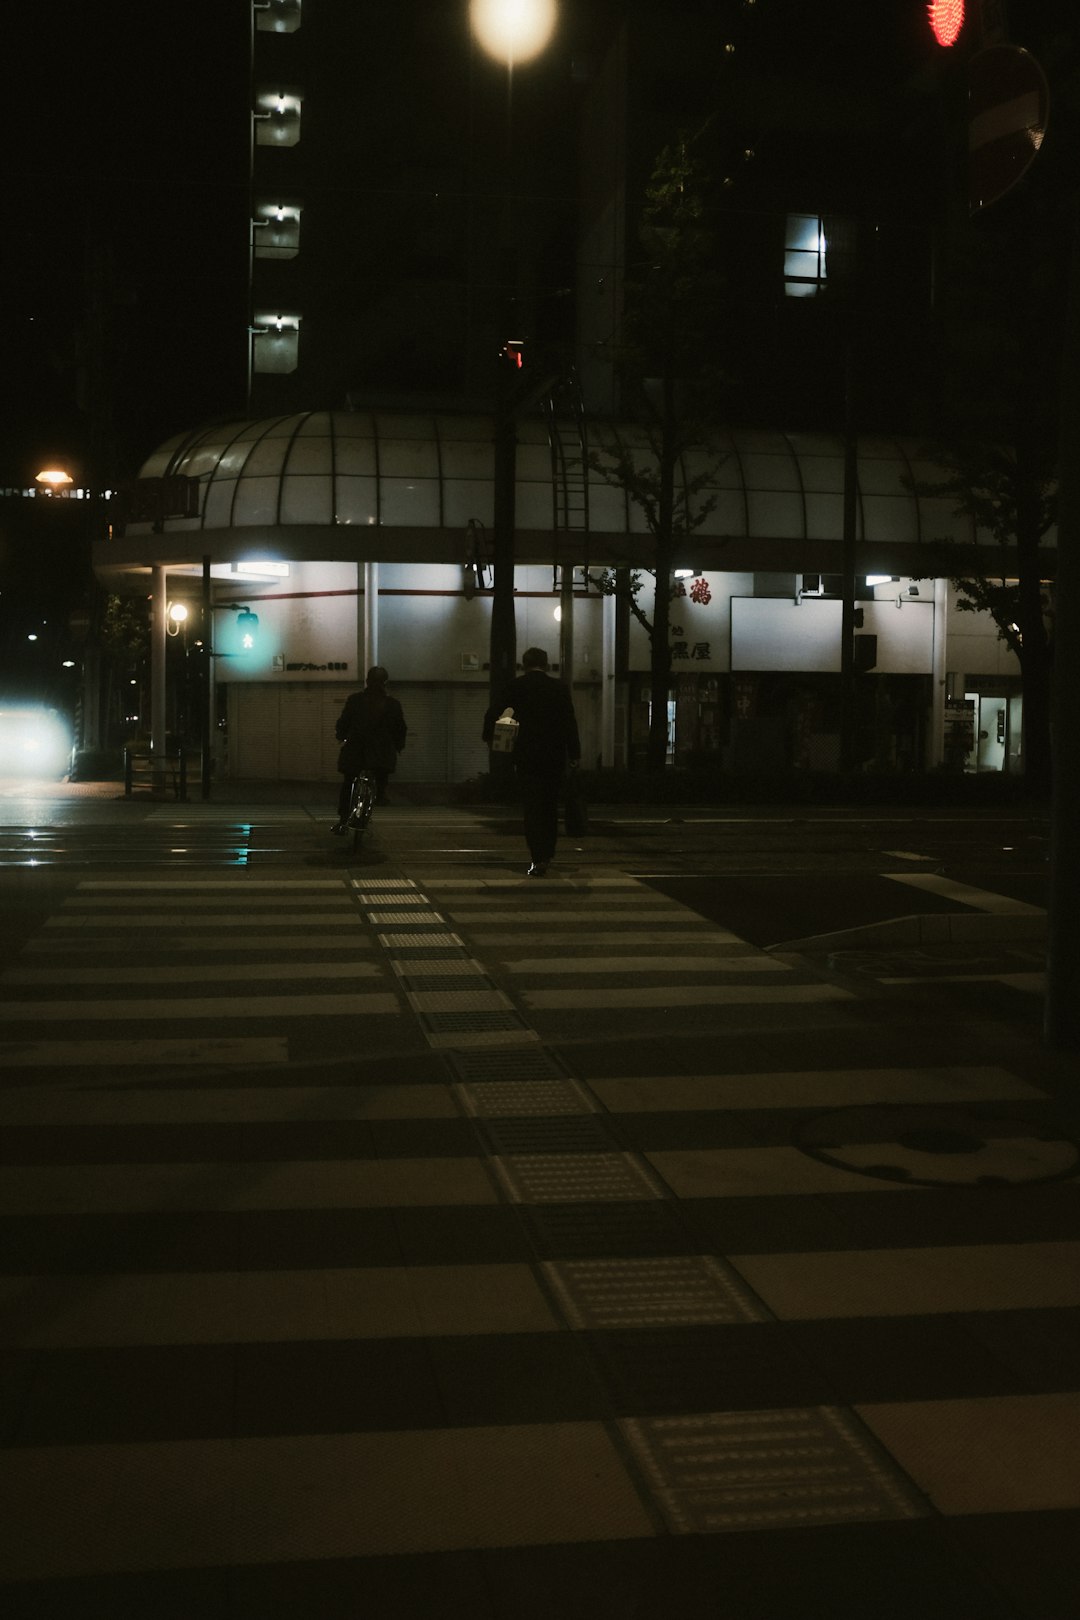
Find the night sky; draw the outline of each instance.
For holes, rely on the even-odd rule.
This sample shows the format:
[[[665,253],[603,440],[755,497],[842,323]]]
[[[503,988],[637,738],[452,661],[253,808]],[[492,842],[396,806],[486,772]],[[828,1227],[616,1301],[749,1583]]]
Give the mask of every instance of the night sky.
[[[9,106],[4,250],[0,264],[4,306],[3,482],[18,482],[43,452],[79,448],[86,435],[88,348],[95,333],[107,333],[116,358],[98,390],[99,415],[106,420],[104,460],[121,472],[170,432],[223,410],[242,408],[244,377],[247,14],[246,0],[185,0],[181,6],[129,0],[99,5],[77,0],[34,0],[34,4],[5,9],[3,47],[15,104]]]
[[[22,483],[44,453],[86,448],[88,406],[102,429],[97,455],[110,479],[132,471],[157,442],[187,426],[243,409],[245,382],[248,0],[37,0],[5,8],[3,46],[9,86],[4,241],[0,270],[5,315],[0,340],[5,381],[0,440],[0,483]],[[753,0],[753,26],[760,50],[812,66],[815,85],[873,83],[879,74],[915,71],[930,53],[923,0]],[[704,56],[716,54],[730,22],[745,27],[748,9],[741,0],[648,0],[651,9],[696,19]],[[1075,0],[1010,0],[1015,32],[1075,23]],[[647,0],[563,0],[564,35],[585,39],[589,25]],[[371,49],[382,79],[409,83],[409,59],[391,60],[376,36]],[[389,12],[386,0],[356,0],[375,31]],[[89,363],[94,335],[106,337],[111,363],[96,368]],[[356,77],[358,116],[364,116],[363,72]],[[467,0],[441,0],[464,15]],[[392,0],[395,14],[415,1]],[[95,400],[87,380],[99,373]]]

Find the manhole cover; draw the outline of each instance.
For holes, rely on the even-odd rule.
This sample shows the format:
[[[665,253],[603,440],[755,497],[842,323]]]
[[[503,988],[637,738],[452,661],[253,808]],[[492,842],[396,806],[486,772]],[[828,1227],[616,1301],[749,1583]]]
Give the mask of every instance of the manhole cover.
[[[795,1133],[795,1146],[813,1158],[842,1169],[903,1184],[987,1187],[1025,1184],[1062,1179],[1073,1175],[1080,1164],[1080,1147],[1055,1129],[1024,1118],[981,1114],[965,1108],[872,1105],[828,1111],[805,1122]]]

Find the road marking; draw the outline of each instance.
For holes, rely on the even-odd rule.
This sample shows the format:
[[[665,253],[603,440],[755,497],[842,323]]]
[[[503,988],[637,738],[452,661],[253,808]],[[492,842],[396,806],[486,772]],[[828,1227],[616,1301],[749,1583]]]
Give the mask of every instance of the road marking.
[[[236,928],[252,927],[253,918],[240,912],[232,913],[223,910],[189,916],[158,912],[154,914],[126,917],[63,914],[46,919],[45,927],[63,930],[112,928],[126,930],[136,928],[153,930]],[[303,926],[316,927],[353,925],[361,921],[352,907],[330,912],[269,914],[258,919],[259,925],[266,928],[279,924],[289,927]]]
[[[1031,993],[1042,994],[1046,987],[1046,971],[1028,971],[1013,973],[979,973],[936,974],[881,977],[877,982],[888,985],[952,983],[999,983],[1007,987]]]
[[[139,880],[95,879],[81,880],[78,886],[80,892],[85,890],[119,892],[181,891],[186,892],[208,890],[215,890],[247,893],[252,890],[313,890],[342,889],[343,879],[254,879],[239,875],[228,879],[193,878],[185,880]]]
[[[652,1077],[594,1078],[587,1083],[611,1113],[685,1110],[697,1112],[756,1109],[823,1109],[885,1102],[934,1103],[1045,1099],[1045,1093],[995,1066],[926,1067],[917,1068],[889,1067]]]
[[[1002,914],[1044,914],[1044,908],[1003,895],[957,882],[938,874],[884,873],[883,878],[950,899],[982,912]]]
[[[562,1331],[530,1268],[520,1262],[429,1266],[112,1274],[79,1277],[47,1275],[12,1276],[0,1279],[2,1343],[10,1347],[67,1349],[117,1346],[269,1343]]]
[[[502,966],[511,973],[567,975],[601,973],[676,973],[680,974],[729,972],[746,973],[791,972],[790,965],[760,953],[735,954],[707,956],[670,956],[601,957],[569,960],[564,957],[538,958],[505,961]]]
[[[334,961],[301,963],[290,960],[278,963],[221,963],[154,965],[134,963],[129,966],[103,967],[16,968],[3,972],[2,982],[6,984],[109,984],[218,982],[224,974],[231,983],[246,980],[255,981],[317,979],[384,978],[381,968],[373,962]],[[4,1005],[0,1000],[0,1017]]]
[[[623,989],[592,987],[588,989],[522,990],[518,992],[523,1004],[536,1010],[610,1010],[622,1008],[757,1004],[806,1004],[854,1000],[853,992],[828,984],[800,984],[775,987],[751,985],[639,987]]]
[[[590,928],[584,937],[580,928],[574,931],[541,929],[534,918],[522,921],[536,936],[532,943],[546,945],[561,944],[581,946],[584,941],[591,947],[601,945],[663,945],[692,943],[700,948],[710,944],[747,946],[748,942],[737,935],[704,920],[694,928],[672,928],[668,930],[647,930],[595,931]],[[507,933],[479,931],[471,935],[478,946],[521,946],[524,940],[521,932]]]
[[[494,1205],[500,1199],[480,1158],[441,1158],[260,1161],[256,1166],[244,1161],[67,1164],[55,1166],[9,1166],[0,1185],[0,1214],[23,1215],[118,1213],[164,1213],[188,1211],[341,1209]]]
[[[731,1255],[729,1259],[773,1313],[785,1321],[868,1316],[909,1316],[940,1313],[1069,1308],[1080,1306],[1080,1243],[1073,1240],[1007,1244],[987,1244],[925,1248]]]
[[[85,1066],[158,1065],[181,1066],[208,1064],[285,1064],[288,1060],[288,1047],[285,1037],[257,1037],[243,1038],[215,1036],[211,1037],[84,1041],[0,1041],[0,1068],[49,1067],[70,1070]]]
[[[291,997],[241,997],[229,995],[199,998],[169,998],[149,997],[137,1000],[113,1000],[0,1002],[0,1025],[7,1020],[32,1020],[46,1025],[54,1021],[156,1020],[242,1018],[273,1020],[288,1017],[313,1017],[391,1014],[401,1011],[401,1001],[392,993],[373,992],[363,994],[311,995]]]

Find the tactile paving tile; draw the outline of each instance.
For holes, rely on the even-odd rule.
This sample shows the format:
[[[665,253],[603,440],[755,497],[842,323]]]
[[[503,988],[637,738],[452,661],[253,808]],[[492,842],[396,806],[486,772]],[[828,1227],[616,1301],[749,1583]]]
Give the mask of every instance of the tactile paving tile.
[[[417,1011],[418,1018],[425,1030],[432,1034],[444,1036],[456,1034],[490,1033],[499,1031],[524,1030],[527,1026],[522,1018],[511,1009],[507,1010]]]
[[[509,1158],[524,1154],[545,1154],[556,1155],[570,1153],[610,1154],[616,1146],[605,1121],[598,1115],[577,1113],[540,1117],[497,1118],[484,1120],[484,1132],[495,1154]]]
[[[352,888],[365,890],[416,891],[416,885],[414,881],[403,877],[395,878],[374,878],[366,877],[352,880]]]
[[[481,1118],[500,1118],[508,1116],[538,1116],[591,1114],[597,1111],[587,1093],[574,1080],[562,1078],[547,1080],[511,1079],[465,1084],[456,1087],[462,1107],[467,1114]]]
[[[454,947],[464,949],[464,941],[454,933],[410,933],[408,934],[378,934],[378,941],[385,949],[394,950],[429,948],[433,949]]]
[[[402,988],[413,994],[421,994],[446,991],[467,992],[484,988],[489,995],[497,989],[492,981],[477,970],[470,970],[465,963],[448,962],[443,966],[456,971],[438,972],[430,970],[441,965],[417,963],[418,968],[423,967],[423,972],[403,972],[400,966],[396,964]]]
[[[589,1203],[564,1206],[553,1204],[522,1207],[521,1218],[537,1254],[548,1259],[611,1256],[637,1257],[654,1255],[685,1256],[689,1243],[686,1229],[672,1202],[648,1201],[631,1203]]]
[[[438,912],[427,910],[406,911],[388,910],[368,911],[368,921],[374,926],[399,926],[407,924],[420,924],[445,923],[446,919]]]
[[[504,1053],[468,1051],[446,1053],[446,1061],[460,1083],[467,1085],[479,1082],[496,1081],[520,1081],[556,1078],[563,1080],[569,1078],[565,1069],[549,1049],[537,1045],[531,1049]]]
[[[543,1262],[541,1267],[571,1327],[584,1329],[671,1327],[765,1321],[771,1317],[733,1269],[709,1255],[613,1258]]]
[[[620,1426],[673,1533],[694,1534],[909,1519],[928,1516],[929,1506],[852,1417],[838,1407],[810,1407],[620,1420]]]
[[[355,899],[363,905],[382,907],[394,905],[415,905],[419,902],[428,903],[425,897],[415,892],[395,889],[380,893],[365,890],[355,892]]]
[[[436,989],[409,994],[409,1003],[417,1013],[436,1017],[440,1015],[497,1014],[513,1010],[508,998],[494,986],[485,987],[473,979],[463,991],[440,983]]]
[[[494,1157],[491,1162],[511,1201],[526,1203],[662,1200],[665,1196],[664,1190],[649,1174],[644,1165],[632,1155],[620,1153],[570,1153]]]
[[[463,977],[471,975],[487,980],[482,965],[474,960],[457,958],[453,959],[438,957],[429,961],[419,957],[412,957],[406,962],[395,960],[391,963],[395,971],[403,978],[412,979],[417,976],[446,978]]]

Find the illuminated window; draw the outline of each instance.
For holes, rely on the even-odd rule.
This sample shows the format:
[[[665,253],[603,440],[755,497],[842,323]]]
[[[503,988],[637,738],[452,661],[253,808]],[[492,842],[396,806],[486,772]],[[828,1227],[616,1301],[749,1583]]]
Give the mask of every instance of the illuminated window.
[[[276,199],[257,202],[253,216],[255,257],[261,259],[289,259],[297,256],[300,244],[300,223],[301,209],[298,204]]]
[[[300,317],[298,313],[270,312],[255,315],[252,334],[253,350],[252,357],[253,371],[266,374],[286,374],[296,371],[298,364],[299,334]]]
[[[823,291],[826,283],[826,243],[824,222],[820,216],[793,214],[787,216],[784,261],[785,295],[789,297],[814,297]]]
[[[280,33],[289,33],[297,31],[301,24],[301,14],[302,0],[254,0],[254,10],[257,30]]]
[[[261,88],[256,95],[253,115],[256,144],[260,146],[295,146],[300,142],[302,97],[298,89],[279,86]]]

